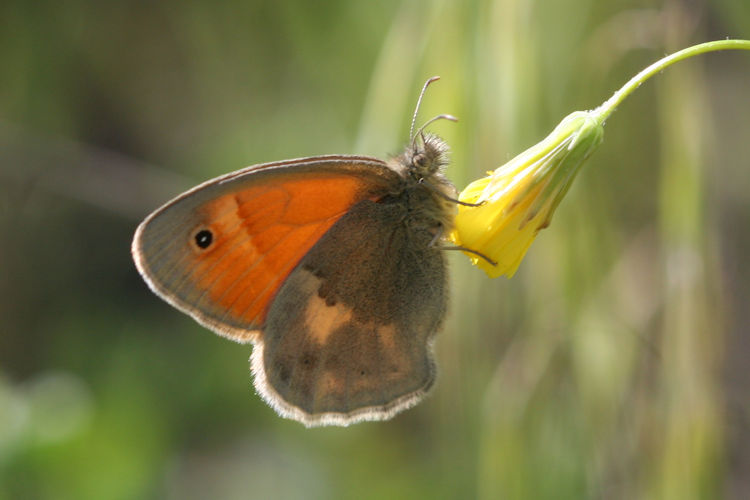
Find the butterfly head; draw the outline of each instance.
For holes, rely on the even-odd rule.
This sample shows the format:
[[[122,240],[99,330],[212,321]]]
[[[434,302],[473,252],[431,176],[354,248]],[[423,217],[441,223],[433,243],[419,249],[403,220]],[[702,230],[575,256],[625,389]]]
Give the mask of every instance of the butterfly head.
[[[432,134],[423,134],[421,133],[409,146],[399,159],[401,164],[405,167],[407,175],[418,182],[430,178],[440,171],[448,162],[448,147],[446,143],[436,135]]]

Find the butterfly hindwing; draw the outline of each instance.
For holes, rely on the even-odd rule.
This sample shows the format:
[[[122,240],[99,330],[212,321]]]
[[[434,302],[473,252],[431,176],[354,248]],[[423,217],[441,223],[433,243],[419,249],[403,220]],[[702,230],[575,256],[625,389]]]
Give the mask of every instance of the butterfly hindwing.
[[[418,402],[434,382],[435,373],[431,350],[431,338],[441,323],[445,309],[445,267],[442,253],[430,244],[435,235],[428,228],[405,224],[408,208],[404,203],[378,203],[363,199],[336,222],[299,263],[281,287],[269,311],[262,340],[254,347],[253,364],[256,387],[269,403],[281,413],[310,425],[384,419]]]

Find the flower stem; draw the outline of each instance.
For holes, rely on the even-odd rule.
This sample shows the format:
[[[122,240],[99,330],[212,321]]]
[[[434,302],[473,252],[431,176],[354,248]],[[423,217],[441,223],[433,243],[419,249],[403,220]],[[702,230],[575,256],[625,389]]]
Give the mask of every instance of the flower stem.
[[[709,52],[724,50],[750,50],[750,41],[746,40],[719,40],[699,44],[682,50],[663,58],[644,69],[632,78],[603,104],[591,112],[591,116],[603,125],[606,120],[622,101],[644,82],[655,74],[663,70],[674,63],[697,55]]]

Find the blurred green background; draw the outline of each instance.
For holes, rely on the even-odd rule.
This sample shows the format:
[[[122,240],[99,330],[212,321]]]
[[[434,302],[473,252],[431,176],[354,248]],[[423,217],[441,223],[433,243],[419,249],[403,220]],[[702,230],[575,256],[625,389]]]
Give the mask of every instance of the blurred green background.
[[[278,417],[253,393],[247,361],[251,349],[215,336],[153,295],[137,274],[128,251],[136,224],[161,203],[198,182],[254,163],[329,153],[387,156],[402,149],[419,88],[430,75],[443,76],[427,93],[420,119],[447,112],[460,117],[458,124],[441,121],[430,128],[451,143],[453,162],[447,172],[459,188],[540,140],[570,111],[596,107],[634,73],[669,52],[713,38],[750,38],[750,4],[744,1],[559,0],[322,2],[196,1],[67,2],[6,0],[0,6],[0,349],[0,499],[535,498],[750,498],[750,163],[750,53],[713,53],[673,66],[637,91],[608,121],[605,139],[512,280],[489,280],[461,255],[451,254],[451,303],[447,324],[436,341],[439,381],[428,400],[388,422],[311,430]]]

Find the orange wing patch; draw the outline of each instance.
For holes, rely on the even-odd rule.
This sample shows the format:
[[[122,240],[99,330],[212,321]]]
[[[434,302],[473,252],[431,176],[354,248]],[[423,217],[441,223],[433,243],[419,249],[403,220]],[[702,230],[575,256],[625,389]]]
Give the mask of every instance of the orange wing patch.
[[[209,250],[196,255],[188,280],[200,295],[197,302],[221,316],[220,320],[256,328],[262,326],[269,305],[279,287],[294,267],[331,226],[360,199],[364,184],[354,176],[333,176],[328,177],[300,178],[254,186],[218,197],[202,206],[198,211],[204,227],[212,231],[214,243]]]
[[[329,337],[334,331],[352,320],[353,316],[352,308],[345,306],[342,302],[332,306],[327,305],[324,299],[322,299],[315,294],[310,296],[305,308],[305,326],[308,331],[308,336],[321,346],[327,342]]]

